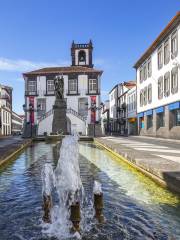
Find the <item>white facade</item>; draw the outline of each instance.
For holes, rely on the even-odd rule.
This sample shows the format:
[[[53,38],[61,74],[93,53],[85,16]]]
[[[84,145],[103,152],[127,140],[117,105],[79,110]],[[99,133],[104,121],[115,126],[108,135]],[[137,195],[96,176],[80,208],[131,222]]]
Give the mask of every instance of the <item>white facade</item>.
[[[0,135],[5,135],[3,136],[10,135],[11,135],[11,97],[12,97],[10,92],[12,91],[12,88],[7,87],[2,85],[0,85]],[[7,90],[9,89],[10,91]]]
[[[168,35],[165,40],[161,43],[149,57],[137,70],[137,111],[138,113],[146,111],[150,109],[152,109],[175,102],[180,100],[180,68],[180,53],[179,55],[180,47],[180,23],[179,25],[173,32],[173,33],[177,32],[178,40],[178,54],[175,58],[171,53],[171,40],[172,34]],[[172,93],[171,88],[170,90],[170,95],[166,97],[164,92],[163,96],[160,100],[158,97],[158,79],[162,76],[164,80],[164,78],[165,74],[169,72],[170,73],[170,84],[171,83],[171,73],[172,69],[174,68],[177,67],[178,71],[178,81],[179,81],[177,93],[173,94]],[[151,84],[152,86],[152,101],[148,103],[148,99],[146,104],[140,105],[140,92],[150,85]],[[146,65],[148,61],[149,58],[151,60],[152,68],[151,72],[152,72],[150,77],[149,78],[147,73],[147,79],[140,82],[140,71],[143,67],[145,63]],[[169,50],[170,58],[169,63],[165,64],[164,63],[164,50],[165,42],[168,41],[169,43]],[[159,68],[158,70],[158,51],[161,46],[162,46],[163,52],[163,65],[160,70]]]
[[[12,111],[12,134],[18,134],[22,133],[23,125],[23,120],[21,116],[20,116],[16,113]]]
[[[137,73],[137,102],[138,124],[139,133],[142,135],[158,136],[168,138],[180,138],[180,11],[176,15],[149,48],[138,61],[135,65]]]
[[[137,116],[137,109],[136,94],[136,86],[134,87],[128,91],[127,96],[127,114],[128,118],[136,118]]]
[[[109,104],[110,118],[112,119],[116,119],[117,117],[117,91],[118,85],[116,85],[109,93]]]
[[[136,93],[136,86],[134,87],[128,91],[127,96],[127,110],[128,126],[128,134],[131,135],[136,135],[137,133],[137,110]]]
[[[107,130],[108,130],[109,118],[109,111],[110,107],[108,106],[110,106],[109,102],[110,104],[109,100],[106,100],[103,104],[103,106],[101,110],[101,123],[102,133],[104,136]]]
[[[38,125],[38,135],[43,135],[46,131],[49,135],[52,131],[53,111],[52,111],[55,100],[54,85],[54,78],[58,75],[63,75],[64,81],[64,97],[67,102],[67,108],[68,126],[69,132],[75,131],[85,135],[89,124],[94,123],[100,120],[100,93],[101,81],[100,79],[102,72],[93,68],[92,63],[92,43],[86,44],[74,44],[73,42],[71,51],[72,59],[72,66],[66,67],[46,68],[24,74],[26,94],[25,95],[26,122],[33,122],[33,125]],[[91,108],[93,104],[94,103],[96,107],[96,111],[93,116]],[[33,104],[33,114],[29,109],[30,104]]]

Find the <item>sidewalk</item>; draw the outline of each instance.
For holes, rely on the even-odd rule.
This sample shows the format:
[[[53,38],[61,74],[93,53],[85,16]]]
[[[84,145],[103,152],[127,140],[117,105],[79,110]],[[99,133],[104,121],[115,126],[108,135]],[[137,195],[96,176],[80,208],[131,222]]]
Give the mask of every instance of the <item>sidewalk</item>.
[[[110,137],[106,137],[96,138],[96,142],[100,144],[110,151],[119,156],[123,160],[127,162],[134,167],[147,175],[157,182],[173,191],[180,193],[180,140],[175,140],[170,139],[170,141],[166,139],[161,139],[135,136],[125,137],[114,137],[108,136]]]
[[[10,137],[0,138],[0,166],[7,162],[14,156],[19,152],[25,148],[26,146],[30,144],[31,140],[27,139],[22,139],[21,137],[17,137],[9,136]]]

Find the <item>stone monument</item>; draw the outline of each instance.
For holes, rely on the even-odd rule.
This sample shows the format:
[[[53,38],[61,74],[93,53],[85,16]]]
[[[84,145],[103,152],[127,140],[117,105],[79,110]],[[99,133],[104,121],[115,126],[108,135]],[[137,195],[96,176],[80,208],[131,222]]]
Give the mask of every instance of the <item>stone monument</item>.
[[[53,107],[54,113],[53,118],[52,129],[52,133],[55,134],[60,133],[67,134],[67,121],[66,114],[67,106],[66,102],[64,98],[64,80],[63,76],[58,76],[54,78],[55,94],[55,103]]]

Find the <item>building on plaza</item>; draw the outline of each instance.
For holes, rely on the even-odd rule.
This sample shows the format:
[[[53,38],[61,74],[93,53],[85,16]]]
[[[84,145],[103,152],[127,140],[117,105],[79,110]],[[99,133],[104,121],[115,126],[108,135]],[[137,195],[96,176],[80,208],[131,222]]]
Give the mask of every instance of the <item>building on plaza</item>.
[[[91,40],[88,44],[77,44],[73,42],[71,48],[71,55],[72,65],[65,67],[49,67],[29,72],[23,74],[25,82],[25,103],[24,107],[25,113],[25,136],[31,136],[35,134],[42,135],[46,131],[49,135],[52,131],[53,107],[55,99],[54,86],[54,78],[58,75],[63,75],[64,81],[64,96],[67,102],[67,108],[68,128],[69,132],[76,131],[83,135],[87,134],[88,130],[92,130],[92,125],[97,124],[100,119],[100,110],[101,79],[102,71],[94,68],[93,63],[93,55],[92,57],[93,47]],[[91,105],[96,106],[97,111],[92,111]]]
[[[110,116],[109,111],[109,100],[105,100],[107,101],[104,101],[101,111],[101,120],[102,134],[104,135],[109,133],[109,122],[110,118],[109,114]]]
[[[12,129],[11,127],[12,131],[12,135],[20,135],[22,133],[23,127],[23,121],[24,123],[23,116],[21,115],[19,115],[13,111],[12,112]]]
[[[109,127],[108,127],[110,132],[112,133],[116,133],[117,131],[117,106],[118,90],[118,85],[119,84],[115,85],[109,93]]]
[[[126,81],[128,82],[123,82],[116,85],[113,88],[109,93],[109,114],[110,118],[109,125],[109,132],[113,134],[122,135],[123,135],[126,133],[128,133],[128,123],[127,98],[129,90],[136,86],[136,82],[134,81]]]
[[[136,94],[136,86],[133,87],[128,91],[127,96],[127,112],[128,124],[127,128],[128,126],[128,135],[137,135],[137,111]]]
[[[123,82],[118,85],[118,91],[117,108],[117,120],[118,118],[117,131],[118,131],[120,135],[128,134],[128,125],[129,127],[128,120],[128,94],[130,90],[136,86],[136,81],[126,81],[128,82]]]
[[[11,87],[2,85],[0,83],[0,135],[4,136],[11,135],[11,124],[12,106],[12,91],[13,89]]]
[[[137,72],[137,102],[138,124],[138,131],[140,135],[155,136],[159,137],[180,139],[180,12],[178,12],[175,17],[171,20],[165,28],[135,64],[134,67]]]

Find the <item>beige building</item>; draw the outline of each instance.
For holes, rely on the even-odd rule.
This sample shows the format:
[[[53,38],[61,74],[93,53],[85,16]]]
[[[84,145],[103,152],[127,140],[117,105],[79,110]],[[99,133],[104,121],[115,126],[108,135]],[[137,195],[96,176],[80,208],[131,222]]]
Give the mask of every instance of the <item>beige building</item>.
[[[7,136],[7,135],[11,135],[12,116],[12,88],[7,86],[1,85],[0,86],[0,135]]]

